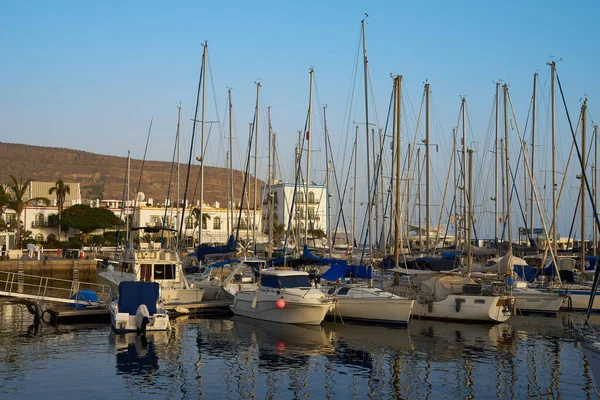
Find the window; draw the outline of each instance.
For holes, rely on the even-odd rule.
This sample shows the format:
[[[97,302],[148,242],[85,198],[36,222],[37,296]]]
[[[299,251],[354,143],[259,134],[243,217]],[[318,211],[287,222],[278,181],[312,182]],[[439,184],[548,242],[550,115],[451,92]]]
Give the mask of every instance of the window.
[[[44,225],[45,219],[43,214],[41,213],[39,213],[35,215],[34,227],[43,227]]]
[[[152,215],[150,219],[150,226],[157,227],[162,225],[161,218],[159,215]]]
[[[202,230],[206,230],[207,228],[207,221],[208,217],[205,218],[203,215],[202,220]]]
[[[304,218],[304,210],[303,208],[299,208],[299,216],[300,218]]]
[[[296,202],[299,203],[304,202],[304,193],[301,191],[296,194]]]
[[[191,216],[187,216],[185,219],[186,230],[187,229],[193,229],[193,217]]]
[[[314,192],[310,191],[308,194],[308,202],[311,203],[315,203],[315,197]]]
[[[309,275],[297,275],[283,276],[261,275],[261,284],[263,287],[278,288],[309,288],[312,286],[309,279]]]
[[[315,209],[313,208],[309,208],[308,211],[308,217],[310,218],[314,218],[315,216]]]
[[[215,217],[213,221],[213,229],[216,230],[220,230],[221,228],[221,221],[220,217]]]
[[[44,240],[44,235],[40,233],[38,233],[35,237],[36,242],[43,242]]]
[[[154,280],[171,280],[175,279],[175,265],[171,264],[167,264],[163,265],[157,263],[154,267]]]
[[[343,287],[338,290],[337,295],[347,295],[350,289],[350,287]]]

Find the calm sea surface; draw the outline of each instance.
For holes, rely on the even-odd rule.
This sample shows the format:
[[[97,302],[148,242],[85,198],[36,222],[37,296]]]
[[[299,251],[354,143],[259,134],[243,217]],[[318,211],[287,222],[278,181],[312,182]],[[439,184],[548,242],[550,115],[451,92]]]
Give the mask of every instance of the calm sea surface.
[[[596,385],[584,355],[562,326],[562,317],[517,317],[508,323],[493,326],[436,322],[412,321],[408,329],[327,322],[315,328],[275,324],[236,318],[181,318],[174,320],[172,333],[148,334],[145,339],[134,334],[115,335],[108,324],[54,326],[43,324],[36,334],[30,327],[33,319],[24,306],[1,305],[0,313],[0,399],[111,399],[132,398],[185,399],[312,398],[316,399],[385,398],[433,399],[442,398],[508,399],[543,398],[597,398]]]

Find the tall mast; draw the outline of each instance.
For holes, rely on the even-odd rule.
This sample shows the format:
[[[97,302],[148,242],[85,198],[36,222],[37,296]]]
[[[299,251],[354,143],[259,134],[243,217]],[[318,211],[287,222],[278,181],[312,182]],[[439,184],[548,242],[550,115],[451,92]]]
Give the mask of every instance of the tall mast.
[[[501,199],[502,197],[501,206],[501,216],[503,224],[505,223],[506,213],[506,201],[505,188],[506,184],[505,177],[505,164],[501,160],[500,164],[501,174]],[[500,153],[504,158],[504,139],[500,137],[499,141],[500,147]]]
[[[180,185],[179,187],[180,181],[180,128],[181,106],[181,102],[178,107],[178,111],[177,134],[177,178],[176,189],[177,193],[176,196],[177,200],[176,209],[176,221],[179,222],[180,217],[179,213],[180,197],[179,199],[180,189]]]
[[[357,124],[355,128],[354,153],[354,167],[353,190],[352,225],[352,243],[351,245],[354,250],[355,237],[356,221],[356,201],[357,195],[356,197],[357,187],[357,166],[358,156],[357,158],[358,149],[357,145],[358,139],[358,131],[359,127]]]
[[[556,64],[553,60],[550,64],[551,68],[551,127],[552,139],[551,143],[552,149],[552,208],[552,224],[551,229],[553,252],[557,254],[557,197],[556,170],[556,135],[555,128],[556,130],[555,121],[555,72]]]
[[[407,153],[407,157],[408,163],[407,172],[406,197],[405,195],[406,203],[406,225],[408,230],[410,223],[410,209],[411,187],[412,182],[411,177],[411,168],[412,152],[411,143],[408,143]]]
[[[198,245],[202,245],[202,221],[203,209],[204,187],[204,169],[205,159],[204,161],[205,153],[205,125],[206,117],[205,119],[206,105],[206,60],[208,43],[205,41],[204,46],[203,57],[202,88],[201,131],[201,145],[200,186],[200,221],[198,221],[199,229],[198,237],[199,241]]]
[[[466,210],[467,203],[466,198],[466,160],[466,99],[467,98],[463,97],[461,106],[462,114],[462,169],[461,173],[462,179],[462,197],[463,217],[461,220],[463,221],[462,230],[466,228],[465,224],[470,224],[470,221],[467,221]]]
[[[229,192],[230,202],[229,206],[230,210],[230,220],[229,233],[233,235],[234,229],[233,227],[234,223],[234,200],[233,185],[234,187],[233,178],[234,180],[233,171],[233,158],[232,154],[233,142],[232,137],[233,133],[232,128],[232,99],[231,88],[229,88],[228,91],[229,123],[229,173],[230,181]],[[242,202],[243,205],[243,199]]]
[[[369,127],[368,92],[368,63],[366,46],[365,25],[365,18],[361,21],[363,45],[363,60],[364,82],[365,110],[365,129],[367,144],[367,154],[369,154]],[[368,217],[368,234],[369,254],[372,262],[373,253],[372,255],[372,216],[371,187],[370,164],[371,163],[367,162],[367,195]]]
[[[426,137],[425,141],[426,185],[426,205],[425,203],[426,211],[426,219],[425,223],[426,235],[426,248],[428,252],[431,248],[430,237],[430,88],[429,83],[425,83],[426,105]]]
[[[129,208],[129,197],[130,169],[130,152],[128,149],[127,164],[127,208]],[[130,223],[132,219],[135,209],[131,214],[127,213],[127,217],[126,222],[127,220],[126,229],[126,242],[129,242],[129,237]]]
[[[396,135],[395,139],[396,149],[396,170],[395,201],[394,224],[394,265],[397,269],[399,265],[399,250],[398,245],[403,246],[400,229],[400,223],[402,218],[400,196],[401,174],[401,149],[400,145],[401,139],[401,88],[402,76],[398,75],[395,79],[396,80],[395,85],[396,92],[395,101],[395,117]]]
[[[507,179],[506,190],[506,222],[507,230],[508,248],[509,253],[513,252],[512,251],[512,243],[510,217],[511,210],[510,191],[511,190],[510,177],[509,145],[508,115],[508,85],[504,83],[503,87],[504,95],[504,111],[505,149],[506,181]]]
[[[274,138],[272,130],[271,119],[271,105],[268,108],[268,124],[269,144],[268,167],[268,188],[267,192],[268,212],[268,238],[269,242],[267,248],[267,257],[271,257],[272,252],[273,230],[273,209],[272,184],[273,186],[272,174],[273,170],[272,165],[272,154],[274,151]]]
[[[306,210],[305,219],[304,244],[308,244],[309,214],[309,201],[308,195],[310,187],[310,161],[311,155],[310,136],[312,133],[312,91],[313,85],[314,69],[310,67],[309,72],[310,76],[309,97],[308,124],[308,129],[306,134],[307,148],[307,168],[306,175],[305,194],[304,192],[305,200],[305,212]]]
[[[259,103],[260,89],[261,85],[259,81],[256,84],[257,89],[256,98],[255,114],[253,127],[254,131],[254,135],[253,139],[255,144],[254,149],[254,196],[252,228],[252,238],[254,243],[254,247],[256,250],[256,219],[257,211],[258,195],[257,191],[258,187],[258,177],[257,179],[258,171],[258,142],[259,124],[258,126],[259,118]]]
[[[583,280],[585,270],[585,255],[586,251],[585,240],[585,186],[586,156],[586,124],[587,102],[587,98],[583,103],[581,111],[582,134],[581,155],[581,192],[580,196],[581,202],[581,256],[580,260],[581,264],[581,276]]]
[[[535,171],[535,142],[537,111],[537,82],[538,72],[534,73],[533,86],[532,122],[531,155],[531,166],[532,172]],[[534,190],[534,182],[532,178],[530,181],[530,187],[531,208],[529,218],[529,229],[531,229],[531,235],[533,235],[534,225],[534,214],[535,214],[533,206]]]
[[[331,225],[331,200],[330,187],[331,185],[330,180],[331,162],[329,158],[329,138],[328,134],[326,113],[327,105],[323,106],[324,126],[325,147],[326,161],[326,188],[327,216],[327,229],[326,227],[328,242],[328,247],[329,253],[331,256],[332,248]]]
[[[471,247],[471,230],[472,226],[470,222],[473,216],[472,203],[473,199],[472,190],[472,160],[473,152],[470,148],[468,151],[468,209],[468,223],[466,227],[466,231],[467,241],[466,245],[467,255],[467,273],[469,277],[471,273],[472,260]]]
[[[495,241],[496,249],[498,248],[499,228],[498,224],[499,220],[498,211],[498,200],[499,196],[498,187],[498,170],[499,150],[498,146],[499,142],[499,93],[500,83],[496,81],[495,108],[495,147],[494,151],[495,159],[495,189],[494,212],[495,220],[494,224],[495,234]]]
[[[452,159],[453,161],[452,165],[453,169],[454,183],[454,208],[453,213],[455,217],[454,220],[454,243],[455,249],[458,249],[459,238],[460,234],[459,213],[457,212],[458,208],[457,206],[458,200],[456,193],[456,189],[458,185],[457,174],[457,154],[456,148],[457,128],[452,128],[454,144],[453,148],[455,149]]]
[[[594,125],[594,139],[595,143],[594,148],[594,173],[593,175],[594,189],[593,193],[594,197],[594,204],[598,205],[598,141],[599,143],[598,134],[598,125]],[[595,256],[597,255],[598,239],[598,232],[596,227],[594,227],[593,232],[593,246],[594,244],[593,255]]]
[[[423,250],[422,230],[421,205],[422,207],[421,198],[421,173],[420,152],[420,148],[417,148],[417,192],[418,204],[417,202],[418,212],[419,246],[419,250]]]

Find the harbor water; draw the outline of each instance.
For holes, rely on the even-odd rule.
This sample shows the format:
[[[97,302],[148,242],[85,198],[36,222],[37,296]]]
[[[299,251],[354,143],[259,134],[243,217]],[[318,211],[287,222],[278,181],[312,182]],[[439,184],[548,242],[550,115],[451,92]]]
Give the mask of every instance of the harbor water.
[[[171,333],[159,332],[141,336],[135,334],[115,335],[105,323],[54,326],[44,323],[36,330],[25,306],[6,304],[0,306],[0,399],[56,399],[79,398],[91,399],[128,398],[187,399],[310,398],[319,399],[370,398],[451,399],[598,398],[597,386],[582,351],[563,326],[564,315],[549,317],[536,316],[516,317],[501,325],[481,325],[412,320],[407,329],[324,321],[323,326],[309,327],[277,324],[235,317],[207,318],[176,318]]]

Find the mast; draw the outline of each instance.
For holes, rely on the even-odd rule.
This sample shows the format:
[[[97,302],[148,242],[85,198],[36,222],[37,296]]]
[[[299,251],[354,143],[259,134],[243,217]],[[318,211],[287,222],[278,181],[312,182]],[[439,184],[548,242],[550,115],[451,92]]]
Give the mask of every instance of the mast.
[[[369,144],[369,121],[368,98],[368,63],[366,46],[365,25],[365,18],[361,21],[363,45],[363,61],[364,83],[365,109],[365,129],[367,144],[367,154],[370,155]],[[368,233],[369,255],[372,263],[372,210],[371,193],[370,195],[371,187],[370,164],[367,160],[367,194],[368,216]]]
[[[395,202],[394,225],[394,265],[397,269],[399,265],[399,251],[398,244],[403,245],[400,230],[400,222],[402,217],[400,197],[401,173],[401,149],[400,145],[401,137],[401,88],[402,76],[398,75],[395,79],[396,80],[395,85],[396,92],[395,101],[395,117],[396,135],[395,139],[396,149],[396,169]]]
[[[532,123],[531,156],[531,167],[534,171],[535,153],[535,141],[537,113],[537,84],[538,72],[534,73],[533,86],[534,86],[533,91],[532,119]],[[531,203],[529,219],[529,226],[531,230],[531,234],[533,238],[534,222],[534,214],[535,214],[533,206],[534,186],[534,182],[532,178],[530,181],[530,193]]]
[[[456,150],[453,150],[453,165],[454,184],[455,182],[454,189],[454,209],[453,214],[455,215],[454,222],[454,243],[455,249],[458,249],[459,238],[460,234],[459,225],[459,216],[457,211],[458,209],[457,205],[458,201],[456,194],[456,189],[458,184],[457,175],[457,159]],[[457,128],[453,128],[452,131],[453,131],[454,149],[456,149]]]
[[[598,125],[594,125],[594,139],[595,143],[594,148],[594,172],[593,176],[594,188],[593,194],[594,196],[594,204],[598,205],[598,141],[599,143],[598,136]],[[597,255],[598,241],[598,231],[594,226],[593,233],[593,246],[594,244],[593,255],[595,256]]]
[[[462,114],[462,169],[461,173],[462,179],[462,206],[463,208],[462,229],[466,228],[465,224],[470,224],[470,221],[467,221],[466,216],[466,208],[467,204],[466,195],[466,156],[466,99],[467,98],[463,97],[461,106]]]
[[[358,136],[358,131],[359,127],[357,124],[355,128],[354,152],[354,168],[353,197],[352,220],[352,249],[354,249],[355,238],[356,220],[356,207],[357,177],[357,163],[358,159],[357,154],[358,150],[357,146]]]
[[[471,230],[472,226],[470,222],[473,216],[472,203],[473,199],[472,190],[472,162],[473,150],[469,149],[468,152],[468,197],[468,220],[469,222],[466,227],[467,242],[466,246],[467,254],[467,275],[470,276],[471,274],[472,259],[471,246]]]
[[[233,148],[233,142],[232,137],[233,133],[232,128],[232,99],[231,88],[229,88],[228,91],[229,123],[229,170],[230,184],[229,188],[230,206],[229,204],[230,212],[230,223],[229,230],[230,234],[233,234],[234,230],[233,226],[234,224],[234,200],[233,187],[234,185],[232,148]]]
[[[498,146],[499,142],[499,93],[500,83],[496,81],[495,108],[495,171],[495,185],[494,210],[495,220],[494,224],[495,232],[495,240],[496,250],[498,247],[499,230],[498,201],[498,168],[499,150]]]
[[[274,150],[274,139],[272,130],[271,119],[271,106],[268,106],[268,125],[269,143],[268,168],[268,188],[267,192],[268,212],[268,236],[267,257],[271,257],[272,251],[273,229],[273,208],[272,185],[273,185],[272,176],[273,169],[272,168],[272,153]]]
[[[508,250],[509,254],[512,254],[512,243],[510,217],[511,208],[510,193],[511,188],[510,179],[509,143],[508,116],[508,108],[507,104],[508,98],[508,86],[506,83],[503,85],[504,97],[504,119],[505,141],[505,164],[507,184],[506,185],[506,218],[508,246]]]
[[[179,199],[180,188],[179,183],[180,185],[180,126],[181,106],[181,102],[178,107],[178,111],[177,134],[177,180],[176,189],[177,193],[176,196],[177,200],[176,209],[176,220],[178,223],[180,218],[179,213],[180,197]]]
[[[426,105],[426,137],[425,142],[426,176],[426,197],[425,201],[426,213],[425,227],[426,231],[426,248],[428,252],[431,248],[430,237],[430,88],[429,83],[425,83]]]
[[[331,226],[331,202],[330,185],[331,187],[330,178],[331,162],[329,159],[329,139],[328,134],[326,113],[327,105],[323,106],[324,126],[325,145],[326,163],[326,175],[327,215],[327,229],[328,247],[329,253],[331,256],[332,249]]]
[[[411,187],[412,182],[411,177],[411,166],[412,154],[411,143],[408,143],[407,154],[408,165],[407,170],[407,184],[406,197],[405,195],[406,201],[406,225],[408,230],[410,223],[410,209]]]
[[[505,166],[503,162],[501,160],[500,164],[501,174],[501,182],[502,188],[501,192],[502,196],[501,207],[501,216],[503,224],[505,223],[506,213],[506,203],[505,188],[506,184],[505,177]],[[504,139],[500,137],[499,141],[500,145],[500,154],[503,155],[504,153]]]
[[[552,225],[551,227],[552,243],[554,254],[557,254],[557,203],[556,164],[556,135],[555,128],[556,130],[555,117],[555,72],[556,64],[553,60],[550,64],[551,68],[551,114],[552,152]]]
[[[581,159],[581,193],[580,197],[581,201],[581,254],[580,258],[581,266],[581,276],[583,280],[585,269],[585,255],[586,251],[585,240],[585,190],[586,152],[586,128],[587,98],[583,103],[581,111],[582,129]]]
[[[129,208],[129,194],[130,188],[129,190],[130,176],[130,152],[128,149],[127,164],[127,208]],[[133,213],[136,211],[134,209],[131,214],[127,213],[126,235],[126,242],[129,242],[129,238],[130,222],[132,222]]]
[[[420,152],[420,148],[417,148],[417,187],[418,209],[419,243],[419,250],[423,250],[422,230],[421,205],[422,207],[421,198],[421,175]]]
[[[309,72],[310,76],[309,95],[308,125],[308,129],[306,134],[307,148],[307,164],[305,192],[304,194],[305,198],[305,212],[306,210],[305,219],[304,244],[308,244],[309,212],[309,201],[308,195],[310,187],[310,159],[311,151],[310,140],[310,136],[312,132],[312,93],[314,73],[314,69],[310,67]]]
[[[259,101],[260,89],[261,85],[259,81],[256,84],[257,89],[256,98],[255,115],[254,119],[255,121],[253,127],[254,131],[254,135],[253,139],[255,144],[254,148],[255,152],[254,157],[254,203],[253,208],[252,235],[252,239],[254,243],[254,249],[256,249],[256,220],[258,197],[257,188],[258,190],[258,177],[257,179],[258,171],[257,169],[258,165],[258,140],[259,124],[258,126],[259,118]]]
[[[202,91],[201,128],[201,145],[200,176],[200,221],[198,221],[199,229],[198,238],[199,240],[198,245],[202,245],[202,221],[203,209],[204,187],[204,172],[205,140],[205,132],[206,94],[206,60],[208,43],[204,42],[203,61],[202,65],[203,67]]]

